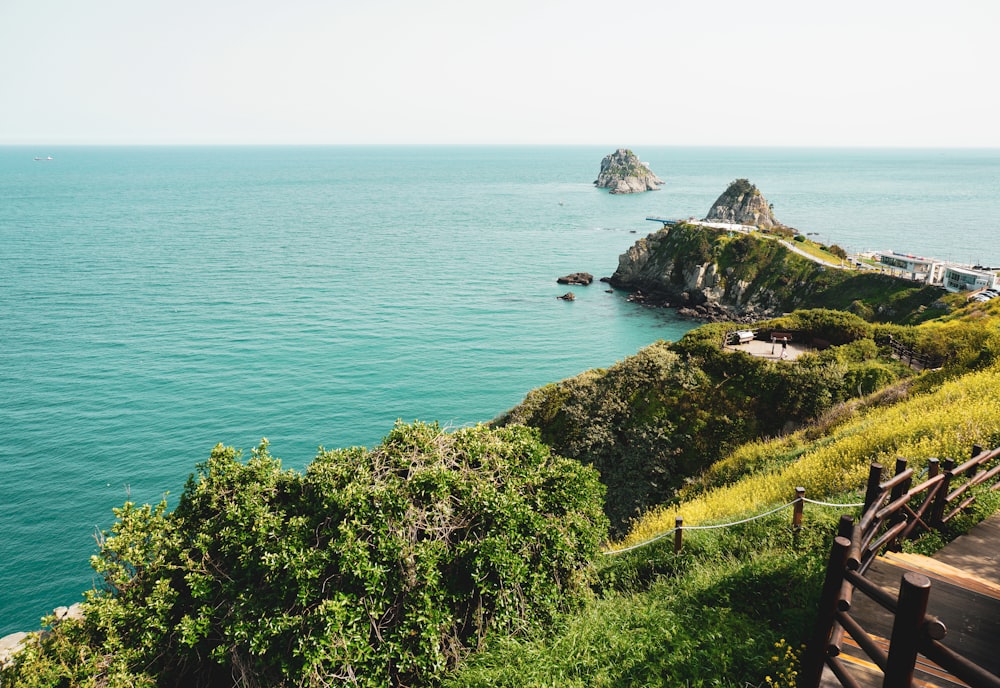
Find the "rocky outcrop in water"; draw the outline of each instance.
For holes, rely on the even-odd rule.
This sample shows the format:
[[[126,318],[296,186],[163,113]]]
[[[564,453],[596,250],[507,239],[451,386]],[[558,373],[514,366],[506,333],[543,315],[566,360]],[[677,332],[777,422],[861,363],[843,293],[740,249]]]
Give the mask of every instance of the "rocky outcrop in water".
[[[915,314],[942,297],[943,289],[869,271],[835,270],[796,254],[774,237],[761,233],[749,233],[681,223],[641,238],[620,257],[618,268],[608,282],[613,286],[631,292],[629,300],[649,305],[675,307],[679,314],[702,320],[728,320],[736,322],[750,322],[803,308],[825,308],[850,311],[876,321],[899,319],[901,306],[887,307],[886,302],[906,305]]]
[[[585,272],[576,272],[556,279],[557,283],[562,284],[586,286],[590,285],[593,282],[594,278],[592,274]]]
[[[654,174],[646,163],[641,162],[637,156],[629,149],[618,149],[617,151],[604,157],[601,163],[600,173],[594,184],[600,188],[608,188],[612,194],[637,193],[652,190],[657,190],[664,182]]]
[[[705,219],[707,221],[755,226],[767,229],[784,226],[774,218],[772,207],[756,186],[752,184],[746,179],[741,178],[732,182],[726,190],[714,203]]]
[[[744,234],[734,243],[746,246],[737,249],[744,259],[737,262],[726,256],[724,262],[732,267],[721,267],[720,262],[721,237],[728,236],[727,232],[683,223],[654,233],[638,241],[619,257],[619,265],[609,282],[614,286],[631,291],[630,301],[651,305],[677,308],[682,315],[708,321],[726,320],[746,323],[781,311],[767,290],[757,292],[756,276],[749,271],[758,260],[757,256],[750,260],[750,253],[762,253],[760,260],[770,262],[773,251],[788,252],[776,242],[756,239]]]

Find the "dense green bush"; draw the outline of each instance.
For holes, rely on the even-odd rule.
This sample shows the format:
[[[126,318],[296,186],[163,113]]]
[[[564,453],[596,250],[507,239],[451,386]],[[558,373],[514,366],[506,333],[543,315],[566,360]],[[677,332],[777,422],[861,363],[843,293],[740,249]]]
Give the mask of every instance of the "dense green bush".
[[[798,342],[819,339],[837,346],[790,361],[774,361],[720,348],[725,334],[736,326],[722,322],[691,330],[677,343],[657,342],[606,370],[595,370],[531,392],[522,403],[497,420],[497,424],[516,423],[540,428],[542,439],[561,454],[597,468],[608,490],[606,509],[614,534],[621,534],[631,520],[650,507],[669,501],[681,486],[738,446],[757,438],[777,435],[815,418],[833,406],[849,398],[869,393],[910,373],[904,365],[878,358],[879,348],[871,338],[872,326],[854,315],[838,311],[809,310],[760,324],[761,331],[792,330]]]
[[[61,624],[5,675],[5,685],[24,686],[65,684],[103,685],[111,669],[120,685],[203,686],[225,685],[322,686],[345,684],[375,687],[426,683],[457,663],[492,629],[508,635],[535,629],[587,597],[593,561],[608,526],[601,510],[603,490],[593,470],[551,454],[535,432],[523,427],[467,428],[448,435],[432,424],[399,425],[373,450],[358,448],[320,453],[304,475],[282,469],[263,443],[244,464],[235,450],[219,446],[190,479],[175,511],[125,503],[93,563],[106,585],[88,597],[85,622]]]
[[[847,259],[848,255],[845,249],[836,244],[832,244],[826,249],[829,253],[843,260]]]
[[[794,333],[795,340],[808,345],[815,340],[820,340],[828,345],[840,345],[872,336],[872,326],[860,317],[848,312],[825,309],[796,310],[789,315],[762,322],[757,328],[765,340],[771,331],[790,331]]]

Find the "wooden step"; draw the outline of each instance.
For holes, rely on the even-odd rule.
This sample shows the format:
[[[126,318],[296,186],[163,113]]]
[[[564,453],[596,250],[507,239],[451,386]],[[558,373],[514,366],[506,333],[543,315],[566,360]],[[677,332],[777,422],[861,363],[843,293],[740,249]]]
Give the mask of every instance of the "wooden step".
[[[899,552],[886,552],[882,558],[896,564],[901,568],[922,573],[930,578],[945,581],[978,594],[1000,600],[1000,584],[990,581],[946,563],[923,555]]]
[[[875,560],[865,577],[896,597],[902,576],[907,571],[916,571],[927,576],[931,582],[927,613],[940,619],[947,629],[943,644],[996,675],[1000,675],[1000,653],[997,648],[1000,637],[1000,597],[994,585],[934,560],[916,555],[892,553]],[[860,593],[855,593],[851,614],[870,635],[890,638],[893,619],[889,613]]]
[[[853,676],[864,686],[869,685],[881,686],[884,674],[878,666],[867,656],[850,635],[844,634],[841,653],[839,656],[842,662],[849,666]],[[931,688],[968,688],[968,685],[922,655],[918,655],[914,671],[913,685]],[[872,635],[872,639],[884,652],[888,653],[889,641],[884,638]]]

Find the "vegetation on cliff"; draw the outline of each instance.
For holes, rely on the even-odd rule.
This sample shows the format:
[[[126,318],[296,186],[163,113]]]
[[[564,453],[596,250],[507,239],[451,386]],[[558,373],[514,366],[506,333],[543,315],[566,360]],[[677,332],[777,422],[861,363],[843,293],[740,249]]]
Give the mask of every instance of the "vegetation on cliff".
[[[941,315],[941,310],[933,308],[946,293],[941,288],[921,285],[870,271],[832,269],[796,254],[771,236],[731,232],[692,224],[682,224],[653,233],[641,239],[619,258],[619,266],[611,279],[612,285],[631,290],[639,290],[648,295],[658,295],[674,304],[715,300],[738,314],[748,313],[766,317],[803,308],[822,308],[850,311],[872,322],[914,323]]]
[[[526,638],[493,638],[486,651],[472,657],[446,686],[675,686],[741,688],[794,686],[798,647],[810,631],[837,517],[854,509],[807,505],[803,530],[792,532],[787,509],[737,526],[685,533],[683,551],[675,554],[669,537],[618,555],[605,555],[599,563],[599,597],[549,635]],[[964,459],[974,443],[995,448],[1000,439],[1000,305],[962,309],[943,321],[909,329],[916,340],[932,341],[946,333],[956,354],[945,368],[921,374],[868,396],[835,405],[796,433],[749,443],[728,454],[683,488],[672,507],[653,510],[637,521],[626,539],[614,546],[637,544],[668,531],[681,514],[686,525],[727,523],[763,513],[789,502],[799,484],[814,498],[849,504],[861,501],[868,462],[879,458],[888,466],[896,456],[905,456],[919,472],[930,457]],[[977,491],[972,513],[907,547],[928,553],[1000,508],[1000,494],[983,485]],[[981,344],[983,355],[966,355]]]
[[[487,632],[514,635],[540,629],[560,613],[577,607],[590,593],[592,563],[607,526],[600,507],[603,490],[593,470],[554,455],[526,428],[487,429],[481,426],[446,434],[433,425],[398,425],[378,448],[321,452],[303,475],[283,469],[262,444],[244,464],[235,450],[218,447],[188,482],[176,510],[125,503],[93,562],[105,585],[87,596],[84,621],[65,621],[23,652],[2,677],[4,685],[31,686],[327,686],[333,683],[375,687],[429,683],[477,647]]]
[[[435,425],[398,425],[377,448],[322,451],[303,474],[282,469],[263,444],[244,462],[237,451],[219,446],[190,479],[175,510],[125,503],[93,562],[104,584],[86,595],[83,620],[64,620],[31,642],[0,675],[4,686],[319,686],[337,683],[367,686],[792,686],[797,646],[810,627],[830,538],[841,511],[810,507],[804,530],[792,535],[785,512],[723,530],[698,531],[677,555],[666,542],[615,555],[598,551],[608,527],[602,496],[625,545],[661,534],[680,513],[688,525],[737,520],[788,503],[795,485],[833,501],[857,501],[868,461],[903,454],[918,468],[931,456],[961,458],[973,443],[996,447],[1000,440],[1000,300],[953,309],[923,323],[873,322],[851,313],[813,308],[757,323],[758,332],[787,331],[824,347],[793,361],[764,360],[720,347],[729,324],[704,325],[675,343],[659,342],[606,370],[597,370],[536,390],[491,428],[480,426],[445,434]],[[942,362],[941,369],[916,372],[892,356],[893,345]],[[1000,507],[1000,493],[980,494],[980,516]],[[914,312],[891,302],[898,320],[916,320]]]
[[[683,487],[696,480],[709,466],[748,442],[781,435],[813,421],[840,404],[869,395],[915,376],[915,371],[892,355],[891,340],[918,354],[941,362],[943,369],[922,375],[920,385],[989,366],[1000,357],[1000,332],[985,306],[961,310],[949,317],[917,326],[869,323],[850,313],[820,309],[804,311],[758,323],[759,334],[766,341],[768,331],[793,332],[796,341],[824,346],[793,361],[772,360],[721,348],[723,338],[734,326],[723,323],[706,325],[689,332],[678,343],[658,342],[607,369],[598,369],[531,391],[523,402],[496,420],[497,424],[524,424],[540,429],[542,439],[558,453],[596,467],[608,489],[606,508],[614,533],[621,535],[631,520],[651,507],[670,502]],[[897,386],[896,396],[907,396],[908,386]]]
[[[615,532],[620,534],[630,520],[650,507],[668,501],[685,482],[740,445],[759,437],[773,436],[813,418],[845,399],[867,394],[911,374],[907,367],[890,359],[874,340],[874,327],[853,315],[831,311],[805,311],[777,321],[761,323],[761,329],[792,330],[804,342],[817,338],[840,345],[793,361],[775,361],[721,348],[722,339],[731,326],[716,324],[697,328],[677,343],[657,342],[606,370],[596,370],[532,391],[523,402],[496,421],[500,424],[523,424],[539,428],[543,440],[559,453],[597,468],[608,490],[606,509]]]

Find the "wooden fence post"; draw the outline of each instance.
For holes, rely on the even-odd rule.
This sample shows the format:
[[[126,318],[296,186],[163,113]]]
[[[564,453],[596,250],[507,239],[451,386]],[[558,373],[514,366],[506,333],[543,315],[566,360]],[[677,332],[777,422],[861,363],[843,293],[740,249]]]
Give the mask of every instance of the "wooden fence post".
[[[683,532],[683,518],[679,516],[675,520],[674,547],[674,553],[678,553],[682,550]]]
[[[838,524],[838,528],[837,535],[851,540],[853,535],[854,525],[854,518],[847,514],[841,514]]]
[[[846,562],[851,543],[847,538],[839,536],[834,539],[819,603],[817,618],[813,633],[803,653],[798,681],[799,688],[818,688],[823,674],[828,643],[832,633],[840,594],[844,579]]]
[[[865,498],[862,514],[866,513],[869,509],[878,499],[881,492],[880,485],[883,466],[877,462],[873,462],[870,466]]]
[[[944,474],[944,478],[939,489],[934,505],[932,506],[931,523],[933,527],[940,528],[943,524],[943,520],[948,504],[948,496],[951,480],[953,476],[952,472],[956,464],[953,459],[946,458],[941,466]]]
[[[802,527],[804,503],[805,491],[804,487],[799,486],[795,488],[796,498],[793,509],[793,521],[792,525],[795,532],[800,531]]]
[[[890,502],[894,501],[900,497],[905,492],[909,489],[910,483],[912,481],[903,481],[893,487],[890,496]],[[898,475],[906,470],[908,461],[906,458],[898,457],[895,463],[895,475]]]
[[[890,495],[890,503],[901,497],[904,493],[908,491],[912,483],[912,479],[908,479],[899,483],[892,488]],[[894,525],[906,519],[905,511],[901,509],[890,516],[888,521],[889,526]],[[906,458],[898,457],[895,463],[895,475],[898,475],[907,469],[908,460]],[[898,543],[898,538],[894,538],[894,544],[891,544],[887,547],[893,551],[898,551],[900,547]]]
[[[976,464],[971,467],[969,471],[968,478],[970,480],[975,477],[979,470],[981,464]],[[978,456],[983,452],[983,448],[979,445],[973,445],[972,449],[972,453],[970,458],[974,458]]]
[[[914,668],[923,629],[931,583],[925,575],[914,572],[905,572],[902,578],[897,609],[892,629],[883,685],[883,688],[910,688],[914,672]]]

